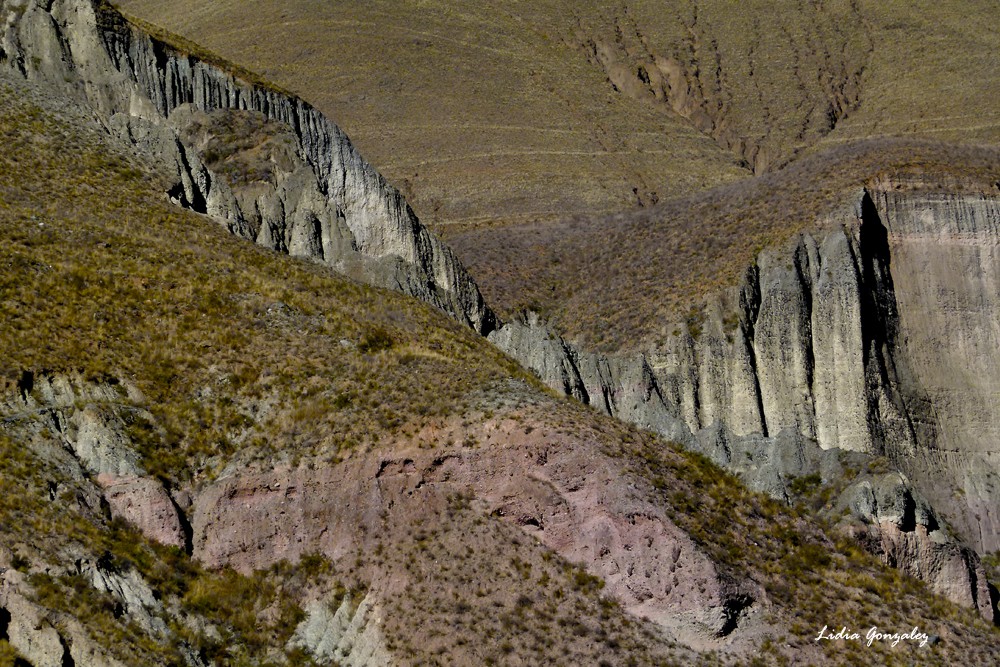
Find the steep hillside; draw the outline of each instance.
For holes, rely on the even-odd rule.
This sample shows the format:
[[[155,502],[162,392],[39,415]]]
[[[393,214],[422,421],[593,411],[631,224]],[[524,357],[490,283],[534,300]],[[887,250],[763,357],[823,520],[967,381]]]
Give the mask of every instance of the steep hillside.
[[[540,375],[550,385],[621,418],[681,440],[739,472],[755,487],[787,499],[793,475],[821,474],[802,450],[842,448],[892,456],[897,467],[924,478],[931,471],[946,472],[947,484],[917,489],[905,478],[891,484],[918,506],[930,495],[967,541],[983,552],[993,540],[992,506],[997,472],[979,461],[991,451],[976,444],[950,460],[931,455],[928,464],[916,461],[952,437],[941,429],[914,426],[927,420],[923,391],[906,374],[909,362],[896,344],[899,327],[889,257],[880,242],[886,225],[857,186],[879,174],[915,178],[921,187],[985,194],[992,190],[990,150],[894,139],[849,145],[797,162],[762,180],[707,193],[677,240],[690,264],[649,261],[650,253],[664,254],[663,225],[654,221],[670,204],[654,207],[610,246],[633,263],[616,258],[593,271],[578,263],[557,277],[570,287],[553,299],[554,283],[544,296],[613,343],[629,335],[656,349],[611,360],[568,345],[536,322],[499,322],[451,251],[426,233],[395,191],[354,151],[342,132],[310,107],[245,73],[233,78],[218,57],[153,28],[165,41],[150,37],[103,9],[98,30],[108,57],[88,43],[86,22],[68,20],[60,35],[88,83],[87,93],[115,111],[125,109],[124,95],[99,84],[112,70],[130,95],[148,96],[161,119],[144,119],[131,100],[127,118],[110,118],[129,141],[171,156],[180,181],[170,188],[185,205],[206,209],[236,233],[272,249],[318,258],[369,282],[417,295],[468,323]],[[929,511],[920,524],[935,536],[905,557],[895,558],[884,534],[878,538],[884,559],[918,575],[955,600],[993,614],[980,562],[964,545],[936,529],[942,515]],[[14,30],[7,47],[26,74],[72,81],[51,44]],[[871,525],[885,518],[884,507],[862,502],[856,514]],[[938,225],[964,227],[961,206],[943,209]],[[614,221],[599,217],[588,240],[600,247]],[[517,229],[490,230],[502,255],[519,246],[502,240]],[[659,328],[657,339],[644,341],[633,328],[653,321]],[[978,391],[947,380],[941,386],[971,398]],[[22,23],[45,25],[48,8],[28,14]],[[893,529],[913,537],[916,523],[900,518]],[[828,311],[824,293],[832,290],[846,302]],[[751,225],[745,223],[744,193],[753,193]],[[753,465],[732,458],[733,437]],[[738,292],[712,292],[745,275]],[[287,148],[298,142],[307,164],[299,164]],[[548,254],[532,252],[533,265],[548,268]],[[968,207],[990,216],[988,200]],[[709,223],[720,215],[724,238]],[[755,255],[764,244],[778,244],[766,255]],[[691,202],[681,202],[676,211],[690,214]],[[622,300],[631,288],[644,299]],[[669,314],[685,307],[685,322]],[[608,298],[621,307],[601,311]],[[784,372],[790,361],[798,365],[794,374]],[[707,323],[713,335],[699,339]],[[566,233],[552,247],[574,237]],[[622,288],[610,295],[607,284]]]
[[[218,555],[216,544],[234,545],[227,529],[207,527],[200,516],[218,484],[232,484],[254,471],[322,471],[325,489],[301,495],[325,516],[358,527],[362,516],[327,497],[353,478],[340,460],[390,461],[416,434],[454,421],[458,427],[490,405],[550,400],[484,340],[414,300],[356,285],[319,265],[293,260],[236,240],[212,220],[179,210],[160,194],[164,176],[145,176],[145,167],[116,148],[84,112],[51,100],[54,92],[4,80],[0,121],[8,150],[2,157],[4,358],[4,549],[4,636],[36,666],[72,659],[79,664],[259,664],[306,660],[293,636],[325,663],[346,632],[323,626],[324,610],[336,611],[347,582],[359,597],[342,612],[366,622],[365,610],[355,608],[369,587],[385,587],[379,606],[398,594],[403,563],[429,568],[426,546],[408,556],[412,539],[442,549],[437,538],[411,538],[412,521],[436,532],[450,530],[436,507],[389,513],[395,499],[371,520],[401,527],[383,535],[386,566],[359,574],[365,551],[345,552],[344,534],[323,542],[327,527],[285,523],[293,551],[271,542],[251,558]],[[588,615],[622,618],[620,610],[599,603],[596,581],[571,587],[576,570],[557,559],[547,576],[583,624]],[[396,613],[375,651],[427,657],[410,607]],[[471,545],[489,543],[483,575],[525,548],[500,525]],[[507,587],[477,598],[472,592],[487,582],[473,576],[447,604],[479,608],[511,594]],[[246,531],[275,522],[240,505],[210,509],[242,512],[234,525]],[[605,624],[614,640],[655,649],[661,642]],[[177,548],[214,567],[237,566],[249,580],[225,569],[209,574]],[[144,545],[122,519],[175,550]],[[580,660],[595,661],[602,645],[580,641]],[[527,545],[526,563],[542,563],[540,547]],[[536,649],[566,651],[577,637],[567,630],[567,642]],[[496,647],[514,638],[515,627],[502,626]],[[457,446],[468,447],[486,434],[477,428]],[[473,501],[459,485],[455,503]],[[451,636],[475,647],[475,634]],[[358,475],[354,484],[380,483]]]
[[[641,104],[615,91],[602,68],[594,62],[580,25],[580,3],[538,3],[262,2],[250,16],[239,2],[132,2],[117,3],[124,11],[186,36],[302,95],[338,121],[364,154],[402,191],[426,224],[488,225],[559,218],[569,212],[615,211],[746,176],[738,161],[672,111]],[[611,23],[601,33],[614,34]]]
[[[227,443],[226,437],[198,425],[206,415],[181,410],[177,400],[187,391],[220,383],[257,399],[273,430],[254,434],[263,444],[282,429],[302,429],[294,415],[320,415],[332,409],[356,415],[335,432],[299,432],[299,437],[336,455],[338,447],[377,442],[379,429],[441,414],[470,392],[481,391],[504,376],[523,377],[513,363],[458,323],[452,324],[416,301],[363,287],[318,264],[288,262],[287,257],[235,241],[224,228],[174,206],[161,193],[167,176],[144,177],[144,163],[122,152],[88,144],[102,139],[92,120],[78,112],[68,118],[43,114],[39,107],[21,103],[7,83],[3,164],[6,253],[3,354],[9,368],[77,370],[88,377],[138,378],[136,387],[153,403],[179,411],[164,423],[173,434],[188,434],[191,452]],[[336,370],[333,386],[313,377],[319,367]],[[237,427],[244,417],[229,415]]]
[[[178,175],[154,153],[141,153],[57,88],[6,73],[0,81],[0,130],[7,148],[0,156],[0,306],[3,310],[0,483],[0,660],[33,665],[207,664],[660,664],[786,662],[989,664],[1000,638],[977,614],[933,595],[919,581],[885,568],[825,523],[751,492],[703,458],[548,393],[470,328],[411,298],[352,282],[322,263],[275,253],[233,236],[219,221],[181,209],[164,196]],[[935,642],[815,643],[817,629],[838,621],[901,632],[917,626]],[[280,136],[260,150],[281,156]]]

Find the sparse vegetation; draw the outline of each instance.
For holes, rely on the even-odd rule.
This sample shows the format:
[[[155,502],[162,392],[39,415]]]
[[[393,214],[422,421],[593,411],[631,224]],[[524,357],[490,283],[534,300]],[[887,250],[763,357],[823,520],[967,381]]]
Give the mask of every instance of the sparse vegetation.
[[[762,652],[774,651],[765,664],[782,664],[797,650],[812,645],[819,628],[846,620],[858,627],[921,627],[932,633],[954,633],[957,642],[963,627],[974,627],[996,639],[997,633],[971,610],[961,608],[927,591],[925,584],[894,569],[886,568],[852,539],[839,533],[816,512],[802,512],[785,507],[766,496],[747,491],[734,476],[716,467],[704,456],[679,449],[665,449],[646,443],[624,446],[637,455],[642,476],[672,480],[671,488],[659,490],[674,511],[670,516],[734,579],[762,582],[771,601],[794,610],[795,623],[788,627],[783,650],[765,642]],[[918,653],[912,645],[897,652],[878,644],[859,652],[858,647],[826,643],[820,646],[828,659],[844,665],[869,665],[876,654],[880,664],[903,664],[912,659],[943,665],[942,656]],[[974,663],[986,655],[972,642],[961,647]],[[805,494],[817,486],[808,476],[796,481]]]
[[[206,164],[215,173],[223,175],[229,184],[235,188],[258,182],[276,184],[278,170],[290,171],[297,152],[297,140],[290,128],[279,122],[269,120],[259,112],[227,110],[219,110],[209,114],[193,112],[191,122],[183,126],[183,138],[190,145],[197,146]]]
[[[576,665],[627,660],[636,665],[679,665],[697,659],[693,653],[677,646],[671,650],[655,639],[654,629],[626,615],[621,607],[602,594],[603,580],[562,559],[501,518],[484,518],[473,509],[448,506],[442,514],[431,514],[434,528],[424,533],[411,554],[391,555],[405,560],[404,570],[409,582],[401,594],[391,601],[386,611],[391,648],[402,662],[417,664],[427,656],[454,664],[484,665],[533,664],[571,667]],[[422,620],[417,630],[406,620],[415,616]],[[470,632],[480,639],[470,643]],[[474,594],[463,595],[470,588]]]
[[[236,457],[332,467],[365,448],[392,454],[405,443],[437,448],[440,423],[464,423],[447,444],[473,456],[495,446],[486,430],[469,426],[513,412],[525,394],[535,406],[515,432],[549,440],[556,447],[590,446],[623,465],[636,493],[662,507],[726,577],[764,586],[769,621],[794,621],[785,632],[763,642],[760,662],[779,664],[810,642],[817,628],[836,617],[893,625],[928,624],[948,636],[946,659],[968,665],[995,655],[998,634],[970,613],[929,594],[922,584],[883,567],[825,524],[749,491],[702,456],[684,453],[651,436],[541,393],[538,384],[472,333],[412,300],[352,283],[319,266],[297,262],[237,241],[202,218],[172,209],[159,195],[161,185],[143,166],[115,151],[70,108],[54,108],[32,92],[0,84],[0,133],[6,149],[0,156],[0,267],[0,316],[7,325],[1,340],[3,388],[19,387],[26,370],[73,374],[108,384],[125,378],[143,394],[152,419],[138,415],[130,398],[113,407],[122,417],[147,469],[169,485],[207,482]],[[108,520],[90,480],[69,477],[23,442],[1,435],[0,440],[0,527],[19,546],[11,566],[29,576],[34,599],[59,620],[77,616],[96,640],[130,664],[182,665],[187,649],[219,665],[311,664],[300,648],[286,652],[288,640],[302,618],[303,588],[319,584],[335,600],[346,595],[331,561],[316,553],[254,573],[205,569],[181,550],[152,544],[123,522]],[[417,518],[386,512],[372,522],[388,536],[365,536],[379,546],[343,556],[352,585],[367,572],[391,573],[400,594],[383,598],[384,629],[390,650],[402,663],[533,664],[725,664],[730,658],[711,652],[698,655],[663,639],[651,623],[631,617],[605,592],[605,580],[555,555],[498,513],[489,516],[471,490],[454,487],[445,473],[413,485],[425,493],[407,502],[409,490],[378,486],[378,494],[420,507]],[[170,636],[160,640],[124,619],[121,601],[88,583],[81,564],[91,562],[112,573],[138,572],[170,611]],[[926,658],[880,646],[867,653],[825,644],[826,657],[854,665]],[[727,201],[697,200],[736,227],[736,202],[747,189],[733,188]],[[259,147],[258,126],[221,128],[248,141],[240,150]],[[693,258],[732,247],[696,236]],[[818,479],[804,476],[791,489],[811,501]],[[688,334],[698,336],[703,315],[687,309]],[[222,141],[210,159],[231,165],[230,145]],[[765,217],[760,235],[792,233]],[[987,158],[962,170],[991,169],[992,153],[972,151]],[[0,640],[0,665],[18,660]],[[38,416],[8,415],[5,428]],[[241,179],[267,178],[240,168]]]
[[[130,24],[170,48],[197,61],[212,65],[232,74],[234,77],[264,88],[281,92],[287,92],[256,72],[241,66],[186,38],[135,16],[124,13],[119,6],[123,3],[99,0],[96,3],[98,24],[106,29],[128,30]]]
[[[115,3],[130,15],[165,27],[259,73],[308,99],[344,129],[365,157],[402,192],[424,223],[490,225],[560,217],[569,212],[610,212],[746,176],[734,159],[672,112],[619,95],[600,66],[588,61],[586,40],[597,35],[575,35],[581,19],[586,30],[613,35],[613,22],[597,8],[577,3],[538,3],[515,6],[438,0],[411,5],[385,0],[366,5],[317,3],[306,0],[258,3],[251,17],[237,0],[217,0],[209,4],[124,0]]]
[[[41,563],[58,563],[59,554],[71,549],[107,572],[118,574],[138,571],[164,605],[176,605],[182,613],[170,622],[171,636],[152,635],[124,616],[123,601],[108,592],[99,591],[75,566],[31,568],[29,578],[35,602],[44,607],[78,619],[99,643],[133,664],[184,665],[183,651],[191,650],[218,665],[311,664],[302,655],[287,663],[271,649],[284,646],[304,614],[294,598],[305,585],[330,587],[335,596],[343,592],[332,580],[333,572],[327,559],[314,555],[304,558],[300,568],[283,565],[247,577],[227,569],[216,572],[206,570],[179,549],[147,541],[136,530],[119,520],[109,521],[79,502],[77,493],[68,493],[53,502],[46,497],[46,490],[52,483],[72,490],[81,483],[65,478],[59,468],[36,458],[26,446],[0,436],[0,523],[6,540],[30,542]],[[8,646],[0,645],[0,661],[13,654]]]

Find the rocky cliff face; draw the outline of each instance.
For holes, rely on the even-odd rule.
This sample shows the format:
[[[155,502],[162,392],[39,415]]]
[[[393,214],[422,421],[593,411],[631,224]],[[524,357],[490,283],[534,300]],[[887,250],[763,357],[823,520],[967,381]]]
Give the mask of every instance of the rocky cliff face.
[[[817,443],[821,447],[880,453],[890,448],[913,453],[913,433],[902,411],[891,353],[896,314],[884,231],[871,199],[866,193],[836,229],[823,235],[803,234],[788,248],[766,250],[748,270],[741,288],[713,298],[687,320],[679,323],[667,345],[639,357],[611,358],[581,352],[545,333],[539,322],[510,323],[492,334],[489,338],[539,372],[545,381],[622,418],[673,435],[684,429],[694,434],[722,424],[729,436],[774,436],[789,430]]]
[[[963,547],[950,536],[927,501],[915,490],[906,476],[898,472],[872,476],[864,476],[844,491],[839,502],[839,509],[847,510],[846,529],[873,553],[880,555],[884,562],[930,584],[934,590],[953,600],[977,609],[986,618],[992,618],[994,602],[992,593],[973,552]]]
[[[5,566],[10,564],[0,562],[0,629],[4,638],[35,667],[62,667],[66,665],[92,665],[96,667],[122,667],[122,663],[108,656],[88,635],[80,623],[70,619],[61,619],[61,627],[57,628],[46,609],[34,603],[24,592],[28,587],[25,575]]]
[[[554,335],[535,319],[504,324],[489,339],[538,373],[546,383],[613,415],[686,443],[741,474],[751,486],[784,497],[793,478],[830,468],[835,449],[887,456],[905,471],[969,544],[983,554],[997,549],[996,512],[998,497],[996,384],[998,319],[995,251],[1000,202],[991,194],[929,195],[921,184],[880,183],[857,195],[854,206],[785,247],[765,250],[748,270],[740,288],[711,298],[676,329],[667,345],[642,356],[610,358],[581,351]],[[954,553],[954,568],[969,587],[932,581],[935,587],[969,603],[985,598],[973,589],[984,574],[968,550]]]
[[[154,539],[164,544],[185,547],[186,539],[181,514],[162,483],[146,473],[127,433],[127,424],[138,418],[152,418],[149,413],[130,402],[142,396],[131,386],[90,383],[64,376],[37,376],[27,371],[20,377],[16,391],[0,398],[0,413],[9,425],[23,425],[25,437],[57,443],[52,455],[64,459],[64,451],[73,455],[73,464],[66,463],[72,470],[72,477],[78,479],[86,476],[94,480],[112,517],[125,519]]]
[[[59,0],[52,2],[5,0],[0,6],[0,60],[26,77],[47,81],[68,94],[88,100],[105,124],[170,173],[174,183],[168,190],[177,202],[215,217],[236,233],[270,248],[321,260],[372,284],[397,289],[430,302],[484,334],[494,327],[494,316],[452,252],[424,229],[400,195],[360,156],[340,129],[300,98],[242,79],[201,57],[181,52],[129,24],[110,6],[90,0]],[[200,114],[259,114],[288,128],[297,143],[279,178],[255,196],[237,196],[228,179],[212,170],[191,141],[190,127]]]
[[[366,597],[358,605],[349,594],[337,607],[321,601],[314,602],[307,610],[307,618],[297,629],[291,643],[306,650],[318,660],[348,667],[384,667],[392,664],[391,656],[385,648],[385,641],[381,634],[377,617],[377,608]]]
[[[359,456],[333,470],[309,465],[270,469],[234,467],[197,493],[190,512],[195,556],[210,566],[230,564],[245,572],[268,567],[284,558],[294,562],[307,553],[325,553],[336,563],[348,561],[356,555],[377,553],[379,542],[398,530],[398,521],[424,523],[426,516],[458,495],[471,493],[478,508],[528,532],[542,544],[607,581],[606,591],[635,616],[648,618],[676,636],[723,636],[758,611],[767,594],[752,582],[735,581],[723,575],[701,547],[675,525],[662,508],[651,502],[649,486],[633,476],[621,460],[589,450],[571,437],[525,430],[516,419],[489,420],[457,437],[489,433],[494,445],[470,450],[460,445],[431,452],[415,448],[392,455]],[[400,593],[400,573],[372,577],[379,589],[374,597],[390,598]]]
[[[998,549],[996,435],[1000,429],[994,409],[998,326],[995,304],[998,205],[995,196],[929,195],[883,184],[857,195],[851,207],[785,247],[763,251],[739,288],[714,297],[682,323],[666,346],[637,357],[609,358],[575,349],[535,320],[500,324],[451,252],[425,231],[395,189],[358,155],[341,131],[301,99],[233,75],[205,58],[181,52],[131,25],[109,7],[86,0],[6,0],[0,4],[0,61],[27,77],[45,81],[91,104],[107,127],[132,144],[170,176],[169,193],[177,202],[223,221],[233,233],[273,249],[322,261],[368,282],[401,290],[438,306],[489,338],[556,388],[610,414],[688,444],[741,474],[753,487],[786,497],[791,479],[816,472],[829,479],[843,472],[837,451],[886,455],[904,469],[936,508],[981,552]],[[111,510],[167,543],[191,545],[207,562],[238,561],[239,553],[214,554],[220,531],[205,526],[225,519],[212,509],[210,490],[195,509],[191,539],[169,494],[116,449],[117,438],[99,412],[68,416],[64,433],[86,470],[104,487]],[[974,553],[959,546],[939,549],[944,534],[924,523],[924,534],[904,521],[879,529],[884,558],[926,578],[937,590],[993,616],[982,590],[983,574]],[[691,567],[709,580],[691,610],[691,620],[720,633],[740,601],[754,597],[716,578],[707,561]],[[663,595],[648,597],[615,566],[594,565],[634,611],[665,618],[668,610],[689,604],[673,582],[656,582]],[[249,142],[227,157],[211,154],[213,140],[228,140],[237,128],[248,128]],[[663,517],[655,517],[650,539],[667,551],[681,539]],[[292,535],[267,534],[241,546],[242,554],[261,552],[265,536],[273,558]],[[586,545],[571,542],[587,526],[570,525],[556,548],[581,560]],[[601,527],[610,544],[631,545],[641,528]],[[870,526],[886,523],[874,505],[852,505]],[[258,489],[233,487],[225,493],[266,503]],[[264,170],[231,173],[250,154]],[[946,329],[954,346],[942,353],[940,342]],[[289,544],[289,557],[303,553]]]
[[[997,245],[1000,234],[1000,200],[995,196],[906,192],[910,184],[887,184],[875,196],[876,205],[886,224],[898,318],[895,355],[897,361],[898,385],[910,422],[916,447],[904,461],[916,481],[921,482],[929,498],[982,553],[1000,550],[1000,503],[1000,447],[1000,413],[997,408],[1000,391],[1000,311],[998,307],[1000,268]]]
[[[389,645],[392,603],[424,583],[412,570],[384,557],[399,551],[408,562],[431,557],[406,553],[415,526],[435,531],[454,523],[462,535],[487,516],[531,536],[532,550],[548,549],[607,581],[607,593],[634,616],[648,619],[677,639],[712,641],[759,622],[770,603],[762,585],[726,574],[694,539],[673,522],[648,482],[635,474],[627,458],[603,451],[585,436],[534,428],[538,415],[510,414],[472,424],[456,418],[447,433],[435,427],[414,436],[420,443],[391,452],[362,452],[333,467],[311,458],[292,464],[234,462],[214,480],[204,479],[173,490],[145,474],[128,426],[137,419],[154,420],[134,387],[115,381],[96,382],[66,375],[27,376],[0,389],[0,416],[5,432],[85,490],[78,501],[95,511],[126,519],[153,540],[182,547],[210,568],[232,567],[249,574],[320,553],[341,572],[357,569],[368,591],[334,598],[307,589],[304,612],[290,643],[320,660],[347,665],[395,664]],[[80,626],[65,623],[37,604],[28,576],[10,567],[11,555],[0,548],[0,608],[13,614],[5,637],[34,664],[59,664],[65,654],[85,664],[119,664],[102,656]],[[120,604],[120,614],[153,638],[171,638],[175,632],[170,609],[136,570],[102,562],[108,558],[75,552],[68,562],[45,565],[52,574],[73,573]],[[462,574],[485,589],[494,573],[479,569]],[[463,560],[482,545],[460,542]],[[40,561],[28,545],[11,545]],[[471,447],[467,442],[493,440],[489,447]],[[121,475],[128,481],[109,485],[104,479]],[[68,488],[56,484],[49,492],[58,496]],[[191,665],[207,664],[192,654]],[[447,581],[447,567],[436,575]],[[510,535],[493,535],[502,544]],[[449,604],[445,596],[433,604]]]

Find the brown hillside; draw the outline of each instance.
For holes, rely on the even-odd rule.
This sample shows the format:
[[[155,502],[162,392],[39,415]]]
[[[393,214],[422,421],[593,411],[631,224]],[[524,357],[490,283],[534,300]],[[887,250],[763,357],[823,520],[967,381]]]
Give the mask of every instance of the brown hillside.
[[[4,597],[39,615],[32,629],[87,639],[124,664],[187,664],[185,654],[218,665],[310,664],[302,649],[288,644],[316,600],[334,606],[347,589],[374,610],[376,633],[396,664],[719,664],[749,662],[758,642],[766,663],[783,664],[787,655],[862,665],[871,663],[987,664],[997,650],[998,634],[971,613],[929,594],[923,585],[881,565],[807,514],[752,493],[706,460],[542,390],[481,338],[413,299],[355,284],[319,265],[271,253],[236,239],[206,217],[179,210],[165,199],[159,177],[115,147],[86,113],[51,99],[45,90],[0,79],[0,134],[7,149],[0,157],[0,307],[3,313],[0,458],[0,565]],[[143,479],[177,499],[172,511],[187,513],[190,536],[184,550],[153,545],[102,504],[109,473],[84,470],[81,422],[103,425],[97,445],[135,450]],[[856,618],[858,624],[926,628],[944,639],[939,647],[815,644],[811,638],[829,618]],[[94,586],[91,572],[150,593],[142,604]],[[20,665],[7,640],[0,637],[0,660]],[[23,616],[8,612],[3,629],[24,627]]]
[[[995,101],[1000,94],[995,6],[992,2],[743,2],[737,12],[727,0],[472,3],[464,2],[257,2],[252,13],[235,0],[163,2],[121,0],[123,10],[184,35],[308,98],[346,129],[369,160],[405,193],[422,219],[430,224],[515,223],[646,205],[745,176],[733,163],[742,161],[759,172],[770,170],[817,144],[879,135],[983,142],[1000,137]]]

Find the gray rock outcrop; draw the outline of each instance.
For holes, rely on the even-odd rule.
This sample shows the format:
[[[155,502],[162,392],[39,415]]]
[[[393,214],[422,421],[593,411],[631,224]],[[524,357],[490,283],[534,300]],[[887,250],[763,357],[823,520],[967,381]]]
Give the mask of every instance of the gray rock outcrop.
[[[317,601],[306,608],[307,617],[297,628],[289,646],[305,648],[315,659],[323,663],[333,663],[347,667],[386,667],[392,664],[391,655],[387,649],[379,627],[378,613],[367,596],[356,606],[351,596],[347,594],[336,608],[323,601]]]
[[[609,357],[578,350],[534,318],[503,324],[488,338],[537,374],[550,386],[624,420],[655,431],[702,452],[740,474],[751,487],[786,498],[791,479],[818,471],[832,479],[838,450],[886,456],[905,472],[964,540],[982,554],[996,550],[1000,483],[997,446],[1000,308],[995,305],[1000,269],[995,250],[1000,237],[1000,201],[994,194],[929,194],[923,184],[877,183],[857,195],[853,206],[784,246],[763,250],[738,289],[711,296],[662,347],[640,355]],[[982,604],[982,568],[974,552],[949,537],[950,549],[936,549],[934,557],[951,560],[932,569],[917,564],[929,550],[885,552],[887,560],[928,580],[932,587],[965,604]]]
[[[152,590],[135,569],[118,572],[103,566],[99,563],[82,563],[77,567],[82,575],[88,579],[97,591],[107,592],[120,602],[123,608],[122,613],[126,614],[130,620],[137,623],[146,633],[162,637],[168,635],[169,631],[163,619],[164,611],[162,604],[156,598]]]
[[[7,622],[4,630],[11,645],[34,667],[63,667],[67,665],[86,665],[96,667],[123,667],[122,663],[110,657],[91,639],[77,619],[61,615],[57,621],[48,610],[32,602],[30,598],[30,587],[24,574],[15,570],[0,571],[0,610]]]
[[[884,562],[928,583],[932,590],[954,601],[977,610],[985,618],[992,619],[994,612],[985,573],[972,552],[961,547],[947,532],[931,506],[913,487],[905,475],[895,472],[871,478],[860,479],[843,492],[839,501],[840,508],[848,510],[855,523],[847,529],[868,546],[870,551],[881,556]]]
[[[791,249],[781,248],[765,250],[748,270],[741,288],[713,297],[692,320],[678,325],[676,333],[661,348],[633,357],[608,357],[579,351],[549,332],[536,320],[506,324],[490,335],[490,340],[537,372],[550,386],[567,391],[622,419],[676,436],[678,419],[692,435],[722,423],[733,436],[773,436],[787,430],[817,442],[821,448],[883,453],[889,450],[913,453],[914,437],[899,397],[890,338],[896,315],[887,254],[870,239],[884,231],[867,194],[837,229],[819,237],[808,233],[800,235]]]
[[[164,544],[185,548],[186,538],[181,517],[176,505],[161,481],[146,474],[127,429],[127,419],[141,418],[152,422],[153,416],[133,403],[143,397],[132,385],[115,381],[95,382],[76,376],[61,374],[37,374],[25,371],[16,382],[0,388],[0,417],[32,441],[75,480],[87,476],[101,492],[112,516],[129,521],[148,537]]]
[[[356,151],[340,129],[302,99],[259,83],[247,81],[210,62],[211,58],[181,52],[130,24],[108,4],[91,0],[4,0],[0,5],[0,62],[29,78],[47,82],[71,96],[89,102],[106,125],[173,176],[175,183],[168,191],[177,202],[218,219],[234,233],[271,248],[317,259],[371,284],[396,289],[431,303],[483,334],[493,329],[496,320],[473,282],[450,250],[422,226],[397,190],[391,186]],[[226,112],[255,113],[283,125],[296,139],[295,153],[278,182],[257,197],[238,196],[223,176],[209,168],[186,131],[199,114]]]

